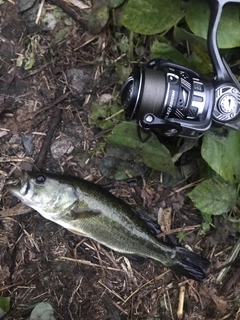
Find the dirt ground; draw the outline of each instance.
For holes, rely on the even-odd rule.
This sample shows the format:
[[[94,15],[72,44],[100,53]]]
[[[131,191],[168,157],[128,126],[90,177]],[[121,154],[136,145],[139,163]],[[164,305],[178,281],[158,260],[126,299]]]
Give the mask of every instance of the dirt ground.
[[[103,177],[98,169],[98,165],[105,152],[100,148],[103,134],[100,129],[88,125],[91,103],[104,94],[111,94],[116,81],[115,71],[109,59],[108,50],[104,51],[111,43],[110,32],[107,28],[99,34],[90,34],[84,25],[73,23],[63,38],[56,38],[57,31],[39,29],[28,21],[25,8],[20,10],[11,0],[0,3],[0,201],[0,295],[11,297],[11,309],[4,319],[28,319],[32,310],[37,303],[44,301],[49,302],[55,310],[57,319],[111,320],[138,319],[150,320],[197,319],[240,319],[240,283],[239,260],[233,264],[227,275],[219,285],[216,280],[220,269],[234,245],[237,237],[235,230],[221,218],[214,220],[215,226],[207,235],[202,236],[200,232],[201,216],[187,198],[184,192],[176,192],[160,184],[160,173],[156,173],[128,182],[117,182]],[[111,192],[134,206],[142,208],[156,219],[160,208],[172,210],[171,229],[185,228],[187,235],[182,242],[211,260],[211,265],[206,282],[202,284],[178,277],[155,261],[133,261],[101,246],[97,243],[86,238],[82,238],[45,219],[36,212],[19,203],[17,199],[11,196],[5,188],[9,185],[15,183],[20,176],[20,169],[30,170],[35,167],[54,172],[63,172],[81,177],[102,185],[111,184]],[[179,297],[180,291],[185,291],[183,315],[178,317]],[[52,10],[53,6],[45,3],[47,9]]]

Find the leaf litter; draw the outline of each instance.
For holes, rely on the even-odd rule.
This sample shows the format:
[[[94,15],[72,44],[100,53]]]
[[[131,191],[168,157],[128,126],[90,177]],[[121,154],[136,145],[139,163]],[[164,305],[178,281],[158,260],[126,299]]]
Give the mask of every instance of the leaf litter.
[[[132,205],[148,213],[156,221],[159,210],[172,212],[165,224],[165,233],[177,234],[182,229],[185,234],[181,244],[187,243],[192,249],[201,251],[211,259],[213,267],[219,268],[224,262],[233,243],[235,234],[229,235],[224,243],[208,244],[208,234],[204,238],[197,232],[201,223],[201,217],[184,193],[186,186],[180,191],[181,185],[169,188],[163,185],[163,174],[150,169],[142,171],[131,181],[112,181],[100,174],[98,165],[105,156],[101,148],[97,148],[102,136],[99,128],[93,124],[89,127],[90,100],[95,103],[102,93],[113,94],[112,82],[109,87],[109,77],[114,71],[109,64],[108,57],[112,54],[108,46],[113,41],[109,35],[105,22],[107,9],[101,15],[100,27],[105,26],[106,30],[94,37],[89,34],[84,24],[70,24],[65,36],[57,39],[54,32],[49,30],[35,38],[34,47],[34,64],[32,55],[28,70],[24,70],[15,62],[19,53],[26,51],[28,33],[22,25],[17,35],[11,27],[16,24],[21,24],[15,5],[6,1],[1,7],[2,22],[1,36],[12,41],[13,51],[6,55],[6,47],[0,48],[1,57],[4,50],[4,58],[1,62],[1,94],[4,98],[4,105],[0,108],[2,120],[1,126],[7,134],[1,136],[1,175],[0,248],[0,279],[1,283],[0,292],[3,299],[11,301],[10,309],[4,319],[28,319],[38,303],[48,302],[55,311],[57,319],[153,319],[177,319],[179,288],[185,287],[183,312],[185,319],[232,319],[238,312],[236,304],[239,298],[239,287],[230,287],[225,296],[220,286],[215,284],[215,275],[213,270],[206,284],[202,285],[184,279],[180,279],[154,261],[136,262],[100,246],[88,239],[77,236],[47,221],[12,198],[3,187],[16,182],[20,175],[19,169],[27,167],[31,169],[35,159],[46,170],[77,175],[106,186],[110,183],[111,192]],[[144,155],[143,148],[150,148],[149,153],[155,155],[153,165],[157,166],[162,160],[169,165],[167,172],[173,174],[173,166],[170,154],[155,142],[149,145],[141,145],[134,139],[126,144],[132,143],[140,156]],[[86,78],[80,76],[79,81],[84,83],[80,92],[76,92],[76,86],[69,77],[69,70],[83,70],[92,66],[92,75]],[[58,121],[53,136],[46,140],[56,109],[61,109],[61,121]],[[31,157],[27,156],[21,138],[22,134],[31,134]],[[86,154],[81,168],[74,155],[81,152]],[[61,141],[64,147],[56,157],[56,141]],[[122,1],[111,1],[111,7],[122,5]],[[120,129],[133,130],[124,123]],[[40,150],[44,150],[41,162],[39,158]],[[110,124],[115,126],[120,119],[116,119]],[[45,8],[50,11],[51,7],[47,2]],[[125,146],[125,142],[120,141],[116,144]],[[230,272],[225,284],[232,278]],[[75,147],[71,151],[66,145]],[[16,138],[10,141],[15,133]],[[7,79],[7,74],[13,75]],[[103,62],[99,68],[99,61]]]

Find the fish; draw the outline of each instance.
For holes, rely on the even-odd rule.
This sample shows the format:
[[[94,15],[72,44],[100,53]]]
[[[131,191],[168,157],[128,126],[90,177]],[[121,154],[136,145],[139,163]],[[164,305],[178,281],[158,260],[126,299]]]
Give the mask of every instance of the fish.
[[[65,228],[78,235],[88,237],[111,249],[124,255],[130,255],[153,259],[159,262],[179,275],[202,282],[206,279],[206,271],[211,263],[204,257],[180,246],[174,246],[159,240],[154,236],[153,232],[146,221],[139,216],[134,208],[121,199],[116,197],[109,191],[98,185],[80,178],[67,175],[41,172],[29,172],[23,171],[20,185],[7,188],[10,192],[26,205],[37,211],[45,218]]]

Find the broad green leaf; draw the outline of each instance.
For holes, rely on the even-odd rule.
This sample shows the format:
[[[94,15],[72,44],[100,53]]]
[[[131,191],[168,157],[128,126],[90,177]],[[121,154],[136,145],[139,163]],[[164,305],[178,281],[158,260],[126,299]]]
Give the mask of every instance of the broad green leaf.
[[[229,6],[227,5],[223,10],[217,33],[217,39],[219,48],[231,48],[240,46],[240,36],[239,38],[240,30],[240,22],[239,17],[240,9],[239,5],[233,5]],[[188,3],[186,11],[186,21],[189,27],[194,34],[207,40],[207,35],[208,27],[210,12],[209,7],[206,1],[192,0]]]
[[[211,168],[225,180],[231,183],[240,183],[240,131],[228,130],[230,131],[222,130],[208,131],[204,136],[203,141],[201,152],[202,152],[202,156]]]
[[[189,66],[189,64],[187,60],[180,52],[170,45],[165,43],[160,42],[156,40],[153,44],[151,50],[151,58],[157,58],[161,57],[162,58],[166,58],[172,60],[176,63],[187,66]]]
[[[175,25],[173,35],[175,40],[179,43],[180,42],[187,41],[192,45],[200,45],[201,47],[202,48],[207,51],[208,50],[207,45],[207,41],[204,39],[200,37],[199,37],[192,33],[187,31],[184,28],[176,26]]]
[[[0,297],[0,318],[2,318],[10,309],[10,297]]]
[[[146,165],[154,169],[172,174],[174,173],[174,165],[172,161],[170,153],[166,147],[159,143],[158,139],[152,136],[147,142],[143,143],[138,139],[136,125],[130,122],[126,123],[124,122],[114,127],[111,133],[105,137],[106,141],[114,145],[132,148],[132,149],[136,150],[137,154],[141,157]]]
[[[121,22],[124,26],[133,31],[137,33],[148,35],[161,33],[169,29],[177,23],[182,16],[181,7],[181,0],[160,0],[147,0],[149,1],[141,0],[129,0],[126,6],[124,7]]]
[[[119,110],[119,106],[116,104],[102,104],[99,102],[96,102],[96,101],[92,103],[91,108],[91,115],[88,120],[89,125],[93,125],[101,128],[102,129],[107,129],[113,127],[117,119],[118,120],[125,120],[125,119],[122,113],[118,114]],[[108,120],[105,119],[115,114],[117,114],[112,118]]]
[[[172,158],[172,159],[174,163],[179,160],[180,157],[186,152],[190,150],[194,147],[198,145],[198,141],[194,139],[190,138],[185,138],[182,145],[181,146],[178,150],[177,153],[175,153],[173,157]]]
[[[204,181],[198,184],[188,195],[195,205],[202,213],[204,218],[209,222],[210,217],[213,215],[220,215],[224,213],[233,208],[236,203],[237,192],[235,186],[226,182],[220,177],[215,177]]]
[[[201,74],[207,74],[212,73],[213,69],[212,68],[212,64],[210,60],[210,58],[207,52],[203,50],[202,51],[202,47],[198,45],[194,45],[193,48],[193,50],[191,55],[189,58],[192,64],[192,67]]]

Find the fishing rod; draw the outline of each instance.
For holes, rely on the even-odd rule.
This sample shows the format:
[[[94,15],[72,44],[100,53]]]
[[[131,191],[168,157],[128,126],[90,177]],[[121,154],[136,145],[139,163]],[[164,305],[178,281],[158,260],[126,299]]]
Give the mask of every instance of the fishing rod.
[[[171,60],[159,58],[150,60],[146,66],[136,65],[123,86],[121,94],[121,100],[124,107],[126,120],[130,120],[137,119],[139,137],[141,138],[140,131],[147,133],[153,133],[156,135],[189,137],[198,138],[213,126],[218,127],[225,126],[240,130],[240,84],[232,72],[224,59],[220,54],[217,42],[217,33],[218,27],[224,6],[228,3],[240,3],[240,0],[208,0],[210,8],[210,15],[207,40],[208,49],[214,73],[213,79],[209,81],[191,69],[175,63]]]

